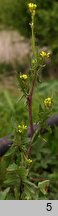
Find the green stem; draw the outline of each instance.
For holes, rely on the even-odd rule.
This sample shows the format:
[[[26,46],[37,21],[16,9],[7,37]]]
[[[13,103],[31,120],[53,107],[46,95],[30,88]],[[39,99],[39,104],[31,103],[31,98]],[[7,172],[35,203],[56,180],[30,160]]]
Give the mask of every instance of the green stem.
[[[32,49],[34,58],[36,58],[36,56],[35,45],[35,41],[34,28],[34,15],[32,15]]]

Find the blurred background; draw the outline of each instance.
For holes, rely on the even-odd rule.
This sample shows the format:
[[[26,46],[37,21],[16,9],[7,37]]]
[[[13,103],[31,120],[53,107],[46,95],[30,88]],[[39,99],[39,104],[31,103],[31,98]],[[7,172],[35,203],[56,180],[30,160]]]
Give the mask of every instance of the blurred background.
[[[1,137],[12,131],[13,127],[13,114],[14,108],[15,106],[16,115],[19,121],[19,123],[22,119],[23,118],[26,122],[28,117],[26,112],[25,111],[26,109],[25,104],[22,99],[21,105],[17,102],[19,98],[22,94],[18,86],[18,84],[16,76],[17,72],[21,72],[24,73],[29,70],[31,53],[31,27],[30,29],[31,16],[28,10],[27,4],[29,3],[29,0],[0,0],[0,137]],[[50,60],[46,62],[46,66],[43,70],[41,76],[44,82],[39,85],[38,83],[38,89],[36,93],[35,94],[35,102],[33,105],[33,111],[37,111],[38,107],[38,95],[42,102],[44,98],[51,95],[54,101],[54,112],[57,112],[58,100],[57,102],[58,94],[58,1],[56,0],[43,0],[34,0],[36,1],[32,1],[32,2],[37,4],[37,10],[35,18],[35,27],[36,45],[38,45],[38,50],[42,49],[47,50],[51,52]],[[34,117],[34,122],[36,117],[37,120],[37,113]]]
[[[26,109],[26,102],[24,98],[20,101],[19,99],[22,95],[18,82],[17,77],[17,72],[20,73],[20,72],[24,73],[29,71],[30,63],[30,59],[32,54],[31,45],[31,30],[30,26],[31,20],[31,16],[28,10],[27,4],[31,1],[27,0],[0,0],[0,138],[5,136],[9,134],[14,130],[15,122],[17,119],[20,125],[22,119],[27,125],[29,124],[28,119],[28,113]],[[39,51],[42,49],[47,50],[52,53],[51,54],[49,59],[46,63],[45,67],[41,73],[41,84],[38,81],[37,88],[35,88],[33,104],[33,121],[38,123],[39,104],[43,104],[44,99],[48,97],[52,97],[53,105],[52,114],[58,114],[58,0],[36,0],[32,2],[37,4],[37,10],[35,18],[35,27],[36,45]],[[38,142],[35,150],[37,151],[36,155],[37,163],[34,162],[34,166],[32,169],[36,175],[38,173],[44,177],[50,178],[49,174],[51,174],[51,185],[49,199],[58,199],[58,127],[54,134],[50,134],[48,141],[48,146],[46,143],[43,147],[40,141],[39,145]]]

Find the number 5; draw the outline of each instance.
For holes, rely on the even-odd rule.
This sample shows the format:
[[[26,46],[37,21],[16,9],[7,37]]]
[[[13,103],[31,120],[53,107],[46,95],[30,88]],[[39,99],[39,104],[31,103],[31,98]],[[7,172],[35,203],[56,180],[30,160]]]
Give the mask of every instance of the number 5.
[[[52,209],[51,203],[47,203],[47,208],[46,209],[47,211],[51,211]]]

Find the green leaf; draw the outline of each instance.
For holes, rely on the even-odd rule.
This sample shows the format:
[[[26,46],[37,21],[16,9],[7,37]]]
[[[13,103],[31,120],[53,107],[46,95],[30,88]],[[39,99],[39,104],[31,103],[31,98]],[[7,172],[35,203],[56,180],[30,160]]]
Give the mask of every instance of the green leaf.
[[[48,180],[46,180],[38,183],[38,187],[43,194],[46,195],[47,194],[47,190],[49,186],[50,181]]]
[[[16,171],[18,167],[17,166],[14,162],[13,164],[9,165],[9,167],[7,169],[8,172],[11,172]]]
[[[15,155],[16,150],[15,146],[12,145],[11,149],[7,150],[9,151],[5,153],[4,158],[8,157],[9,159],[9,156],[13,155],[14,153]]]
[[[37,186],[33,183],[27,180],[24,182],[32,188],[33,187],[35,189],[37,189]]]
[[[26,178],[28,174],[28,169],[25,169],[25,167],[19,167],[19,174],[20,178],[24,181]]]
[[[3,191],[3,193],[1,190],[0,195],[0,200],[5,200],[8,193],[10,189],[10,187],[8,187],[8,188]]]

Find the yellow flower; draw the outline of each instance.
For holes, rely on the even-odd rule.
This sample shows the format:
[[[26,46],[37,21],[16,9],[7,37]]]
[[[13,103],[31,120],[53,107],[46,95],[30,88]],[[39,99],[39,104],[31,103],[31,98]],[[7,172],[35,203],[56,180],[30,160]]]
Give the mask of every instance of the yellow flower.
[[[18,125],[18,131],[21,133],[28,128],[27,127],[27,126],[23,124],[22,125]]]
[[[28,159],[26,160],[28,164],[31,164],[32,162],[32,160],[30,159]]]
[[[33,3],[29,3],[28,6],[29,10],[33,16],[34,14],[35,16],[35,12],[37,5]]]
[[[22,127],[22,129],[26,129],[27,127],[27,126],[23,124]]]
[[[29,77],[25,74],[22,74],[21,76],[20,74],[20,79],[23,79],[25,80]]]
[[[51,97],[49,97],[44,100],[44,104],[46,108],[50,108],[52,104],[52,100]]]
[[[21,125],[18,125],[18,130],[21,134],[22,133],[22,129]]]
[[[39,54],[43,57],[46,57],[46,53],[47,52],[43,51]]]
[[[49,52],[47,53],[44,51],[43,50],[40,54],[41,57],[44,58],[46,57],[49,58],[50,54]]]

